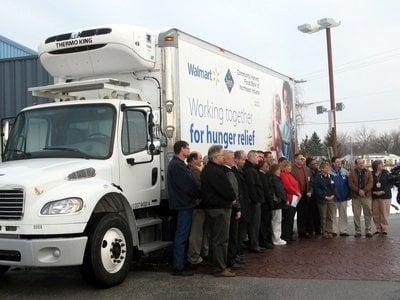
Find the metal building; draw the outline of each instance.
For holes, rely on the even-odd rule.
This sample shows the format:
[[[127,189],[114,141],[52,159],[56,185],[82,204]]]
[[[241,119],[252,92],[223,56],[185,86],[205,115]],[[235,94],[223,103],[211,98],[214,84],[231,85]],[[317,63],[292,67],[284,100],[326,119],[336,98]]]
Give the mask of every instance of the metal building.
[[[0,58],[3,54],[9,58],[0,59],[0,118],[11,117],[15,116],[22,108],[32,105],[36,103],[41,103],[48,100],[34,98],[28,91],[29,87],[52,84],[54,80],[41,65],[37,53],[32,50],[10,40],[0,36]]]
[[[19,57],[24,56],[29,56],[36,55],[38,54],[34,51],[26,47],[7,38],[1,35],[0,36],[0,59],[9,58]]]

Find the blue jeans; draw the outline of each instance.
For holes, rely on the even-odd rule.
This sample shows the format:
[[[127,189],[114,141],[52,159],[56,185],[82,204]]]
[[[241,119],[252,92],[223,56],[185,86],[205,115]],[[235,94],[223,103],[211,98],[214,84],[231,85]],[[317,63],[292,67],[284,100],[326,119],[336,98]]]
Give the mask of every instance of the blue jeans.
[[[177,271],[183,271],[186,259],[186,244],[188,240],[192,221],[193,209],[182,209],[178,210],[177,219],[177,226],[175,234],[174,247],[174,269]]]

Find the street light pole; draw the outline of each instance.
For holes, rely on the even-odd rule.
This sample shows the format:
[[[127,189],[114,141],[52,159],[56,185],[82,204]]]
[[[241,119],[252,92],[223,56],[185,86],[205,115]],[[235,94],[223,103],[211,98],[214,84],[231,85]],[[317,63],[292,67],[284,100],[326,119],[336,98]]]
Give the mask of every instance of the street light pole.
[[[331,18],[325,18],[317,21],[318,25],[317,26],[308,24],[303,24],[298,26],[298,30],[304,33],[308,33],[309,34],[317,32],[323,29],[326,29],[327,48],[328,60],[329,79],[330,99],[331,108],[330,111],[330,117],[332,117],[333,124],[332,127],[330,126],[332,141],[332,151],[334,156],[338,155],[337,154],[337,143],[336,120],[336,107],[334,93],[334,86],[333,73],[332,58],[331,35],[331,28],[339,26],[341,22],[338,22]]]
[[[335,106],[336,106],[335,102],[334,87],[333,71],[332,56],[331,35],[331,32],[329,26],[326,30],[327,49],[328,63],[329,79],[330,99],[330,103],[333,121],[333,125],[331,129],[332,146],[333,154],[335,157],[337,154],[337,144],[336,123],[336,115]]]

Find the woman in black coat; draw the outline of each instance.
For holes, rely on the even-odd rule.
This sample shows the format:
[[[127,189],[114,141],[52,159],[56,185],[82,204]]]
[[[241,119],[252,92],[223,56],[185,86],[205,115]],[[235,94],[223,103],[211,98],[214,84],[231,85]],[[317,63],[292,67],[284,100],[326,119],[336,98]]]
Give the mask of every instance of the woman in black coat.
[[[373,173],[372,203],[372,210],[373,220],[375,224],[377,230],[375,234],[387,235],[388,231],[388,217],[390,213],[390,210],[392,194],[391,190],[393,185],[389,172],[385,170],[383,162],[381,160],[377,160],[372,163]]]
[[[286,208],[287,203],[286,194],[283,187],[282,183],[280,179],[280,166],[277,164],[275,164],[270,167],[269,174],[270,186],[272,187],[273,193],[272,230],[273,228],[272,240],[274,245],[286,245],[286,240],[281,239],[281,235],[282,229],[281,230],[282,214],[282,209]]]

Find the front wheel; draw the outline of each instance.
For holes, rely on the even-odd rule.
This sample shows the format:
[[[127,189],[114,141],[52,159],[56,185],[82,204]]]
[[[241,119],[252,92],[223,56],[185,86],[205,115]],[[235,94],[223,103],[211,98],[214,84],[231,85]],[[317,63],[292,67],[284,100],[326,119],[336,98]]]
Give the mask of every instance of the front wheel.
[[[132,261],[133,250],[131,234],[129,227],[125,220],[118,214],[111,213],[103,215],[97,218],[93,223],[89,231],[88,243],[86,247],[85,254],[81,271],[84,280],[90,284],[100,288],[108,288],[120,284],[127,277]]]

